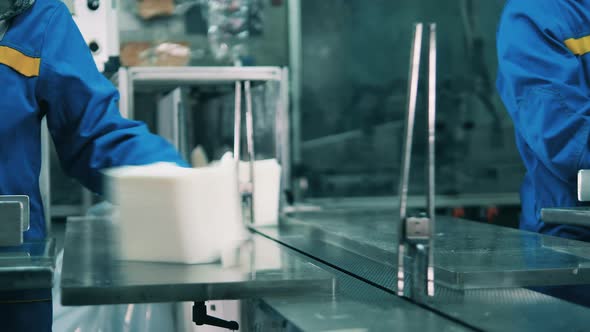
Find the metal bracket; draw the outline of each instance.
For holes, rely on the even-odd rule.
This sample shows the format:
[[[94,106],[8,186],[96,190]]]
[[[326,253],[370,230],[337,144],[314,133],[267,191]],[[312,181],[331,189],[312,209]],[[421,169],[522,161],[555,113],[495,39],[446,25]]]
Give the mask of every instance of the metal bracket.
[[[590,207],[586,206],[587,207],[574,207],[552,208],[545,208],[541,210],[541,219],[544,223],[551,224],[557,224],[590,227]],[[590,202],[590,170],[581,170],[578,172],[577,185],[577,195],[580,202]]]
[[[423,33],[423,23],[416,23],[415,28],[413,42],[411,51],[408,96],[408,101],[405,125],[399,193],[400,199],[400,219],[398,235],[398,259],[397,290],[399,296],[408,296],[408,289],[406,285],[406,256],[410,255],[413,260],[414,281],[418,282],[418,290],[423,287],[429,297],[434,295],[434,255],[433,257],[435,218],[435,140],[436,98],[436,79],[437,47],[436,24],[429,24],[429,32],[428,101],[428,128],[427,132],[428,152],[426,169],[427,181],[427,211],[419,216],[408,216],[407,210],[409,185],[416,108],[417,104]],[[423,274],[424,280],[423,285],[417,280],[422,277],[415,274]],[[413,291],[409,296],[416,295]]]
[[[30,205],[28,196],[20,195],[16,196],[0,196],[0,246],[18,246],[23,244],[23,232],[27,231],[30,227]]]

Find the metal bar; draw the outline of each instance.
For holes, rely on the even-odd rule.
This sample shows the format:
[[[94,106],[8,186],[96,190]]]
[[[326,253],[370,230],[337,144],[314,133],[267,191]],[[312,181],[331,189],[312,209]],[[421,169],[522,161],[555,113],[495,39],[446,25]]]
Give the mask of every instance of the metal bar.
[[[47,119],[45,116],[41,125],[41,154],[42,158],[40,175],[39,179],[40,185],[40,191],[43,204],[43,210],[45,217],[45,225],[47,234],[50,234],[51,230],[51,222],[52,217],[51,212],[51,185],[50,176],[51,172],[50,153],[50,140],[49,131],[47,125]]]
[[[288,7],[289,37],[289,66],[291,73],[291,119],[292,125],[291,129],[292,135],[292,152],[293,164],[297,164],[301,162],[301,111],[302,71],[302,34],[301,0],[288,0]]]
[[[406,124],[404,132],[404,140],[402,158],[402,170],[400,178],[399,192],[400,198],[400,217],[398,237],[398,294],[403,296],[404,290],[405,269],[404,262],[405,231],[405,220],[407,216],[407,203],[408,189],[411,161],[413,134],[415,115],[417,100],[422,41],[423,27],[421,23],[415,24],[413,42],[411,51],[409,77],[408,100],[406,118]]]
[[[235,81],[235,100],[234,111],[235,109],[234,118],[234,158],[238,164],[240,160],[241,128],[241,107],[242,99],[241,95],[242,87],[242,81]]]
[[[277,131],[276,136],[277,158],[279,158],[282,169],[282,182],[284,190],[291,190],[291,176],[292,158],[290,125],[289,100],[289,70],[285,67],[283,70],[283,78],[281,82],[279,103],[277,109],[277,121],[276,125]]]
[[[570,225],[588,227],[590,227],[590,207],[573,207],[571,208],[545,208],[541,210],[541,220],[547,224]]]
[[[241,67],[235,66],[233,67],[168,67],[164,68],[154,67],[135,67],[131,68],[131,74],[133,81],[139,84],[160,84],[164,83],[173,84],[191,84],[207,82],[218,83],[224,83],[222,82],[232,83],[236,81],[281,81],[281,68],[277,67]]]
[[[437,26],[433,22],[430,26],[429,61],[428,116],[428,158],[427,169],[428,189],[428,204],[429,232],[430,236],[429,243],[427,277],[427,291],[429,296],[434,296],[434,245],[435,223],[435,134],[436,112],[436,98],[437,76]]]
[[[500,206],[520,206],[520,197],[518,193],[514,192],[505,192],[507,193],[452,195],[435,195],[435,208],[450,208],[460,206],[465,207]],[[310,208],[323,210],[338,209],[392,209],[391,201],[399,201],[399,196],[373,196],[375,197],[365,196],[366,197],[332,198],[322,198],[308,199],[300,205],[304,208]],[[408,195],[407,208],[413,208],[422,207],[428,204],[426,198],[422,195]]]
[[[409,79],[408,100],[406,118],[406,125],[404,131],[404,138],[402,160],[402,167],[400,179],[399,193],[400,197],[400,218],[403,220],[407,215],[407,204],[408,188],[410,172],[414,125],[417,100],[421,54],[423,27],[422,22],[415,25],[414,37],[412,46]]]
[[[255,223],[255,210],[254,206],[255,196],[255,176],[254,167],[255,157],[254,136],[255,138],[254,130],[253,107],[252,108],[251,81],[245,81],[244,86],[246,102],[246,120],[247,142],[247,146],[249,158],[249,188],[251,197],[250,208],[251,215],[250,219],[250,223],[253,224]]]

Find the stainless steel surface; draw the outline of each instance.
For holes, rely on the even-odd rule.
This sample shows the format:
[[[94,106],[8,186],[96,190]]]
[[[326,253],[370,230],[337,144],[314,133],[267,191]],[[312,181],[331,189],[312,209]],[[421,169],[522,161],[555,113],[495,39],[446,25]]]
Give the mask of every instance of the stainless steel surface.
[[[25,231],[29,230],[30,226],[30,201],[28,196],[24,195],[0,195],[0,203],[11,202],[16,202],[21,204],[22,210],[21,208],[22,214],[22,230]],[[0,219],[2,216],[2,212],[0,209]]]
[[[469,295],[467,300],[448,301],[448,309],[456,314],[452,317],[458,319],[460,312],[470,311],[475,318],[469,320],[474,322],[466,327],[444,323],[434,317],[420,313],[409,312],[402,308],[397,307],[395,300],[380,295],[373,303],[342,300],[334,303],[324,296],[297,297],[273,300],[265,300],[277,311],[303,331],[442,331],[469,330],[469,326],[479,331],[586,331],[588,322],[588,310],[582,307],[554,300],[544,295],[525,290],[520,293],[507,292],[502,289],[481,297],[477,294]],[[478,303],[472,307],[467,307],[466,303],[473,303],[476,298]],[[485,308],[492,304],[496,309],[491,311]],[[375,295],[369,291],[368,295]]]
[[[54,205],[51,207],[51,211],[52,217],[56,217],[60,218],[72,216],[78,216],[83,215],[86,213],[81,205]]]
[[[338,198],[322,198],[308,199],[302,203],[302,208],[308,209],[312,208],[316,210],[329,210],[340,209],[344,210],[373,209],[387,209],[391,208],[392,202],[399,201],[399,196],[380,196],[378,197],[360,197]],[[520,206],[520,198],[518,193],[491,193],[489,194],[475,194],[443,195],[436,195],[435,207],[439,208],[467,207],[490,206]],[[424,207],[427,203],[427,198],[423,195],[417,196],[408,196],[408,208],[415,208]]]
[[[306,294],[283,296],[270,296],[262,299],[272,310],[281,316],[297,329],[303,331],[405,331],[473,331],[470,327],[446,318],[387,292],[313,260],[307,257],[301,256],[305,259],[310,260],[335,277],[337,287],[333,291],[323,291]]]
[[[588,244],[454,219],[439,217],[436,241],[437,287],[434,297],[414,298],[416,302],[446,316],[454,318],[472,327],[485,331],[562,330],[585,330],[590,322],[590,309],[559,300],[518,286],[522,285],[587,283],[589,275],[584,258],[576,256],[576,251],[590,252]],[[395,212],[358,211],[357,213],[311,213],[285,219],[281,227],[258,227],[258,231],[319,261],[386,291],[392,294],[396,293],[396,268],[389,258],[396,249],[390,240],[397,228],[391,224],[391,217]]]
[[[23,206],[20,202],[11,201],[9,202],[0,202],[0,247],[5,246],[17,246],[23,244]]]
[[[29,289],[47,289],[52,287],[55,258],[55,245],[53,239],[49,239],[45,241],[31,242],[26,242],[20,246],[0,248],[0,291],[26,290]]]
[[[543,222],[551,224],[566,224],[570,225],[590,227],[590,207],[556,207],[554,208],[544,208],[541,212],[541,218]],[[590,170],[580,170],[578,173],[578,177],[577,190],[578,200],[582,202],[586,202],[590,201]]]
[[[434,250],[436,279],[437,283],[459,290],[485,288],[586,284],[590,284],[589,258],[581,256],[575,251],[568,252],[571,248],[590,251],[590,244],[490,225],[438,216]],[[318,244],[330,244],[344,249],[378,264],[381,277],[373,282],[394,290],[393,280],[396,267],[390,258],[397,254],[397,246],[392,243],[391,239],[397,237],[397,224],[391,221],[397,212],[393,209],[388,211],[372,211],[364,210],[340,212],[317,212],[299,213],[290,215],[279,229],[259,228],[274,237],[279,236],[295,243],[298,248],[303,247],[313,250]],[[358,273],[364,273],[360,267]]]
[[[578,185],[577,183],[578,189],[577,187],[578,193],[578,200],[582,202],[585,202],[590,201],[590,170],[580,170],[578,173]]]
[[[543,222],[550,224],[564,224],[580,226],[590,227],[590,207],[579,207],[577,208],[546,208],[541,210],[541,218]]]
[[[305,294],[333,289],[333,280],[330,275],[316,266],[299,258],[290,256],[283,248],[274,242],[256,235],[242,247],[238,258],[233,265],[210,264],[192,265],[123,261],[118,258],[117,250],[116,229],[104,219],[92,218],[69,220],[66,231],[64,261],[61,285],[63,305],[84,305],[194,301],[226,299],[256,298],[273,295]]]
[[[7,246],[19,246],[23,244],[23,233],[29,229],[30,210],[29,203],[29,197],[21,195],[17,196],[0,196],[0,247]]]

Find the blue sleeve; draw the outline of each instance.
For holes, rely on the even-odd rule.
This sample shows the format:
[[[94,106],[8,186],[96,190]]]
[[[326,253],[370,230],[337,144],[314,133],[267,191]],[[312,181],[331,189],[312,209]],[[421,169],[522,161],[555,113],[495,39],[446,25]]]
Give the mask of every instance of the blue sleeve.
[[[569,35],[568,21],[559,16],[568,8],[557,8],[559,1],[546,1],[542,0],[518,1],[512,0],[507,4],[500,23],[497,38],[497,46],[499,65],[498,80],[497,84],[500,95],[509,112],[515,126],[517,133],[539,161],[561,180],[571,182],[579,169],[590,168],[589,142],[588,138],[590,131],[590,92],[584,68],[580,58],[574,55],[565,45],[564,41],[575,36]]]
[[[48,126],[63,167],[67,174],[76,178],[83,184],[95,192],[101,192],[101,170],[111,167],[126,165],[140,165],[162,161],[173,162],[183,166],[187,166],[185,161],[179,156],[174,147],[158,136],[151,134],[145,125],[139,122],[125,119],[121,116],[117,106],[119,97],[117,90],[97,69],[89,50],[65,5],[60,4],[54,13],[47,30],[41,56],[41,69],[37,90],[40,107],[47,117]]]

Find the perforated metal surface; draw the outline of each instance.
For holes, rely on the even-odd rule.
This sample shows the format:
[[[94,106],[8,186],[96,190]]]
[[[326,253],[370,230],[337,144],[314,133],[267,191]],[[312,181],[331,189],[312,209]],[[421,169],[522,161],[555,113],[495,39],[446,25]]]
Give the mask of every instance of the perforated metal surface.
[[[568,248],[584,248],[587,244],[554,238],[545,238],[534,234],[504,229],[457,220],[447,219],[437,231],[440,244],[438,254],[447,257],[450,263],[455,255],[459,257],[455,263],[455,270],[450,269],[443,284],[437,284],[436,296],[432,298],[423,297],[414,299],[419,304],[482,330],[585,330],[590,322],[590,309],[579,306],[519,287],[517,282],[535,277],[538,273],[518,276],[516,281],[510,278],[515,273],[507,268],[520,268],[523,274],[530,270],[530,266],[545,269],[548,277],[544,280],[550,283],[553,264],[583,263],[584,259],[567,252]],[[296,219],[287,220],[280,228],[257,228],[259,232],[356,278],[390,293],[394,294],[395,264],[394,246],[392,233],[396,226],[386,214],[368,212],[343,215],[327,215],[315,214],[308,219],[301,215]],[[505,278],[486,278],[486,288],[456,287],[465,284],[465,279],[458,278],[452,287],[445,287],[446,283],[452,281],[451,276],[467,275],[479,269],[458,269],[469,266],[482,266],[481,272],[496,270],[497,274]],[[554,251],[553,261],[545,261],[538,251]],[[511,256],[512,260],[501,261],[503,255]],[[468,261],[480,257],[480,262]],[[521,261],[513,259],[520,256]],[[556,314],[562,318],[555,319]],[[450,234],[446,240],[445,234]],[[499,255],[489,255],[494,252]]]
[[[590,257],[578,254],[581,250],[590,252],[590,244],[541,235],[533,233],[445,217],[438,217],[435,240],[435,265],[438,282],[450,287],[461,289],[544,286],[584,284],[590,284]],[[397,218],[391,209],[390,211],[352,211],[300,213],[289,218],[288,224],[284,226],[282,235],[305,234],[314,238],[314,243],[319,242],[329,243],[368,258],[382,265],[396,267]]]
[[[313,262],[335,277],[334,292],[319,292],[312,294],[297,296],[267,297],[263,299],[271,308],[297,328],[303,331],[466,331],[478,330],[464,324],[451,320],[378,288],[361,281],[345,273],[290,250],[290,255],[298,256]]]

